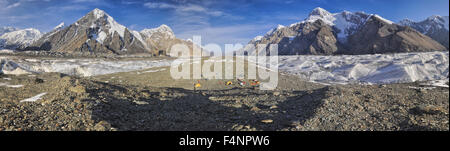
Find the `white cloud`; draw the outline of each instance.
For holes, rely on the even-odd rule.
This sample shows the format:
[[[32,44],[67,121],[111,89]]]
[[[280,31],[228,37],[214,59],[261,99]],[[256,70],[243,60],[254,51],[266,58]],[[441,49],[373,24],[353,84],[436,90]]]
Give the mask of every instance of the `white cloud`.
[[[158,8],[162,9],[173,8],[177,8],[177,6],[175,5],[170,4],[166,3],[150,2],[148,2],[144,4],[145,7],[152,8]]]
[[[21,5],[21,3],[19,2],[15,3],[14,3],[6,7],[6,9],[9,9],[17,7]]]
[[[132,1],[122,0],[121,3],[127,5],[136,4],[140,3],[136,1]]]
[[[144,6],[148,8],[155,9],[172,9],[179,13],[200,13],[217,17],[218,16],[223,16],[227,14],[221,11],[209,9],[204,7],[200,5],[192,4],[173,4],[162,2],[146,2],[148,3],[144,3]]]
[[[14,1],[0,0],[0,8],[4,8],[5,9],[0,9],[0,12],[10,10],[14,8],[18,7],[31,2],[49,2],[52,0],[18,0]]]
[[[34,17],[35,16],[29,15],[9,15],[7,16],[0,16],[0,20],[2,20],[8,23],[16,23],[21,21],[30,19]]]
[[[183,27],[175,26],[175,30],[179,30],[182,32],[176,33],[177,37],[184,39],[192,38],[194,35],[198,35],[202,36],[202,44],[204,45],[210,43],[215,43],[224,46],[224,44],[234,44],[238,43],[242,44],[246,44],[253,38],[249,38],[249,34],[250,35],[258,36],[257,35],[260,31],[264,31],[270,28],[269,26],[257,24],[246,24],[242,25],[237,25],[223,26],[217,27],[206,25],[202,27],[193,27],[185,26]]]
[[[207,10],[207,9],[201,6],[197,5],[189,4],[191,5],[184,6],[180,6],[178,9],[178,10],[187,12],[191,11],[196,12],[206,12]]]
[[[77,4],[82,4],[86,6],[100,6],[109,7],[109,8],[113,7],[113,3],[109,2],[111,1],[105,0],[69,0],[70,3]]]
[[[78,3],[91,2],[98,2],[98,0],[74,0],[71,2]]]
[[[76,4],[74,5],[59,6],[57,7],[48,7],[47,10],[52,11],[69,11],[80,10],[84,10],[88,9],[88,7],[84,5],[80,5]]]
[[[173,24],[172,28],[176,31],[176,36],[183,39],[192,39],[193,35],[198,35],[202,36],[204,44],[211,43],[216,43],[221,45],[225,44],[246,43],[252,38],[247,37],[262,29],[260,25],[240,25],[222,26],[218,27],[209,21],[220,19],[235,20],[243,19],[243,17],[230,14],[220,10],[214,9],[214,3],[210,1],[178,1],[173,3],[167,2],[150,2],[144,3],[144,6],[151,9],[171,10],[174,14],[167,20]]]

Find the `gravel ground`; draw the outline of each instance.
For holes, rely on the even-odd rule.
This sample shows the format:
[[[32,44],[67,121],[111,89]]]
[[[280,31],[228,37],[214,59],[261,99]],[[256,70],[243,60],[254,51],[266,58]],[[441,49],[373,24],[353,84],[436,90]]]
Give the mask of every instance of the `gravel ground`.
[[[195,80],[172,80],[168,67],[161,67],[146,70],[111,74],[85,78],[70,76],[58,73],[48,73],[16,76],[12,75],[0,75],[0,131],[141,131],[145,130],[156,131],[207,131],[211,130],[230,131],[399,131],[449,131],[449,88],[436,87],[432,88],[416,83],[379,85],[324,85],[316,83],[307,82],[295,76],[280,73],[278,86],[276,90],[264,91],[250,85],[251,80],[243,79],[247,83],[243,86],[239,85],[237,80],[213,80],[209,79]],[[33,102],[23,102],[23,100],[33,97],[39,94],[44,94],[41,98]],[[193,88],[196,83],[201,83],[201,87]],[[233,81],[233,85],[224,85],[229,81]]]
[[[157,82],[153,85],[150,79],[162,77],[166,71],[141,73],[120,73],[98,77],[86,78],[73,77],[56,73],[14,76],[8,75],[0,75],[0,83],[7,83],[11,85],[23,85],[23,87],[15,88],[0,85],[0,130],[14,131],[43,130],[72,130],[113,131],[143,130],[158,131],[180,130],[184,131],[201,130],[246,131],[297,131],[318,130],[322,131],[338,130],[367,131],[427,130],[449,131],[449,88],[436,88],[428,90],[417,83],[381,85],[338,85],[328,86],[305,82],[293,76],[280,75],[280,84],[276,91],[263,91],[251,86],[227,86],[219,84],[227,81],[215,80],[204,80],[200,81],[203,85],[212,87],[194,90],[191,84],[199,81],[189,80],[182,82],[177,81]],[[35,102],[19,102],[23,100],[45,92],[48,93]],[[123,77],[123,81],[110,79],[119,76]]]

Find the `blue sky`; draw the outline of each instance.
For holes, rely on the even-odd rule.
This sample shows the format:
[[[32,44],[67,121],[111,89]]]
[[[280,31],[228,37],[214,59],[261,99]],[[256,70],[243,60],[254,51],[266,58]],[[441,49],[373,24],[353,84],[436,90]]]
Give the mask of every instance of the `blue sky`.
[[[362,11],[379,15],[395,22],[405,18],[416,20],[422,20],[432,15],[449,16],[449,0],[443,0],[234,0],[230,1],[220,0],[0,0],[0,26],[11,26],[21,28],[36,28],[44,32],[48,32],[61,22],[71,24],[93,9],[98,8],[104,10],[118,22],[134,30],[141,30],[145,28],[153,28],[163,24],[169,25],[174,31],[177,37],[185,39],[190,38],[194,35],[201,35],[203,44],[210,43],[224,44],[229,43],[239,43],[246,44],[249,40],[258,35],[262,35],[278,24],[287,25],[300,21],[307,17],[310,11],[317,7],[321,7],[333,13],[345,10],[352,11]]]

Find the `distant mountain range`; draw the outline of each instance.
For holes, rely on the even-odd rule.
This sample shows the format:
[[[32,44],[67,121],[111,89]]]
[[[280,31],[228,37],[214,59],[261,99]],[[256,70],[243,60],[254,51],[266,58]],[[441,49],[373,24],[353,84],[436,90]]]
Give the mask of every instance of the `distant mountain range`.
[[[91,54],[100,53],[115,54],[119,55],[124,54],[147,54],[164,55],[173,44],[180,43],[190,44],[190,42],[179,39],[176,38],[170,27],[163,25],[154,29],[145,29],[140,32],[129,29],[115,21],[112,17],[102,10],[98,9],[95,9],[74,23],[66,27],[57,27],[52,31],[44,35],[29,46],[24,49],[27,50],[38,50],[73,53],[84,53]]]
[[[51,31],[42,35],[36,29],[30,29],[20,30],[13,28],[0,28],[1,34],[0,40],[4,43],[0,43],[0,47],[11,49],[25,50],[62,52],[69,53],[94,54],[115,54],[119,55],[124,54],[146,54],[165,55],[173,44],[182,43],[192,47],[192,42],[183,40],[176,38],[171,28],[166,25],[161,25],[160,27],[151,29],[145,29],[139,32],[129,29],[115,21],[112,17],[102,10],[98,9],[94,9],[86,15],[67,27],[63,22],[57,26]],[[20,41],[9,37],[22,37]],[[23,34],[25,30],[28,34]]]
[[[449,16],[439,16],[435,15],[430,17],[423,21],[417,22],[412,21],[408,19],[405,19],[399,22],[400,25],[407,26],[411,27],[424,34],[430,37],[446,47],[449,48]]]
[[[250,53],[256,53],[252,47],[258,44],[279,44],[279,55],[311,54],[313,55],[360,54],[391,53],[404,52],[444,51],[449,49],[449,16],[432,16],[423,21],[417,22],[406,19],[396,23],[374,14],[367,14],[363,12],[349,12],[331,13],[321,8],[315,8],[305,20],[286,26],[279,25],[262,36],[258,36],[251,40],[247,46],[239,51],[246,51]],[[172,45],[180,43],[188,45],[192,50],[192,41],[179,39],[175,35],[169,26],[163,25],[157,28],[134,31],[116,22],[112,17],[102,10],[94,9],[74,23],[67,26],[62,22],[50,32],[43,34],[35,29],[19,29],[12,27],[0,27],[0,48],[7,49],[62,52],[69,53],[96,54],[142,54],[165,55]]]
[[[37,39],[41,37],[41,32],[38,30],[32,28],[24,29],[21,30],[16,28],[10,27],[2,27],[4,28],[0,28],[0,48],[15,49],[22,47],[26,47],[32,43]]]
[[[403,21],[400,23],[395,23],[375,14],[367,14],[363,12],[350,12],[346,11],[338,13],[331,13],[321,8],[315,8],[306,19],[300,22],[292,24],[287,27],[280,25],[266,33],[264,36],[258,36],[251,40],[247,46],[239,51],[250,53],[255,53],[255,46],[258,44],[278,44],[280,55],[293,55],[298,54],[303,55],[307,54],[314,55],[357,54],[391,53],[404,52],[439,51],[448,50],[448,17],[435,16],[419,23]]]

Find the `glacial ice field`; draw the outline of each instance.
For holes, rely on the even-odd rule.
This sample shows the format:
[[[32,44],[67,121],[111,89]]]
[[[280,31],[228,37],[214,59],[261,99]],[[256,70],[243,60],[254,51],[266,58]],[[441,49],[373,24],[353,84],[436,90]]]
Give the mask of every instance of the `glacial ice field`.
[[[278,56],[278,70],[283,73],[297,75],[306,80],[314,82],[329,84],[343,84],[354,83],[377,84],[398,83],[402,83],[420,81],[430,81],[441,80],[448,81],[449,69],[449,52],[425,52],[423,53],[409,53],[387,54],[363,55],[322,56],[305,55],[293,56]],[[277,64],[272,58],[270,62],[271,67]],[[255,58],[250,58],[249,61],[255,62]]]
[[[328,84],[346,84],[350,83],[373,84],[403,83],[419,81],[439,81],[440,83],[448,81],[449,69],[449,52],[425,52],[423,53],[406,53],[392,54],[358,55],[324,56],[300,55],[302,56],[278,56],[278,63],[272,58],[269,65],[277,67],[280,73],[296,75],[307,81]],[[169,67],[173,61],[172,59],[150,60],[114,60],[92,59],[13,59],[6,57],[0,57],[1,62],[0,67],[0,73],[9,74],[37,73],[46,72],[58,72],[71,75],[82,76],[92,76],[122,72],[127,72],[148,69],[158,67]],[[255,58],[246,58],[251,62],[255,62]],[[190,62],[200,62],[195,59]]]
[[[116,73],[121,72],[127,72],[141,70],[158,67],[170,66],[170,61],[165,59],[161,60],[142,60],[124,61],[114,60],[92,59],[65,59],[67,60],[60,59],[56,60],[52,59],[9,59],[0,57],[1,62],[0,71],[6,74],[24,74],[31,73],[54,72],[62,73],[66,74],[85,77],[101,75]]]

